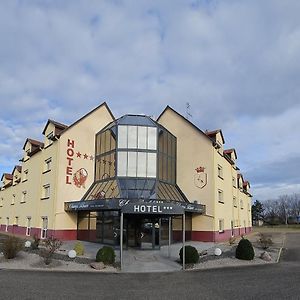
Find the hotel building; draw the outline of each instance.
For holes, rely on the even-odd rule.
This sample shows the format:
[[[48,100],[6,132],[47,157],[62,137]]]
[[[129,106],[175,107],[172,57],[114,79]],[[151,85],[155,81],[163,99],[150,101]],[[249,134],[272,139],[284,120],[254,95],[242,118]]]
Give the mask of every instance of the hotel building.
[[[237,154],[234,149],[224,149],[225,140],[221,130],[208,131],[204,132],[170,107],[166,107],[156,121],[145,115],[125,115],[116,119],[105,102],[69,126],[49,119],[42,133],[45,139],[41,142],[28,138],[23,145],[23,156],[10,174],[3,174],[0,195],[0,231],[30,236],[37,235],[42,238],[53,236],[62,239],[80,239],[119,246],[121,235],[125,246],[146,249],[156,249],[167,243],[170,236],[173,242],[182,240],[182,232],[184,228],[185,240],[206,241],[222,241],[251,231],[251,204],[250,183],[245,180],[236,164]]]

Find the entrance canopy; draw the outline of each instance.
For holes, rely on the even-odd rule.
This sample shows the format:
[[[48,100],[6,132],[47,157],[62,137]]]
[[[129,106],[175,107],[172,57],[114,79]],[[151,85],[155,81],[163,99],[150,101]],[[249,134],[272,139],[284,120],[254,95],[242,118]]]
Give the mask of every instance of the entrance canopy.
[[[131,199],[111,199],[107,200],[103,199],[104,200],[77,201],[65,202],[65,211],[71,212],[82,211],[90,211],[113,210],[118,210],[122,213],[127,214],[139,214],[162,215],[182,215],[186,212],[201,214],[205,213],[205,206],[200,204],[195,203],[172,201],[151,200]]]

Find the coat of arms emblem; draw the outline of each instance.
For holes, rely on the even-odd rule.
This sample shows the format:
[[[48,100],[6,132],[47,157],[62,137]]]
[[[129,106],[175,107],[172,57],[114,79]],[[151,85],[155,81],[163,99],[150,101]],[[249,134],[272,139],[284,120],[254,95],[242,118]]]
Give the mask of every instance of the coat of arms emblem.
[[[200,166],[195,169],[196,173],[195,175],[194,173],[194,182],[195,186],[201,189],[205,187],[207,184],[207,173],[205,171],[205,167]]]

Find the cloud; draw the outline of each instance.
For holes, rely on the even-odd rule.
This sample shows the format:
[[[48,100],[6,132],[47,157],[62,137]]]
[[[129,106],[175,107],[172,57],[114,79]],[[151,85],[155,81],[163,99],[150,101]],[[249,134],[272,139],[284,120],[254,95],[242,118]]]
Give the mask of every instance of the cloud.
[[[272,169],[272,174],[263,171],[265,167],[275,165],[278,159],[288,166],[296,157],[295,152],[300,146],[295,132],[300,114],[300,88],[298,76],[300,67],[300,21],[298,16],[300,2],[295,0],[285,1],[276,0],[258,1],[178,1],[167,2],[157,1],[90,1],[88,6],[85,1],[1,1],[0,6],[0,102],[1,106],[0,119],[1,129],[8,134],[0,136],[0,169],[6,170],[8,164],[14,161],[18,155],[7,153],[8,148],[20,149],[28,135],[40,139],[44,123],[50,118],[69,124],[106,99],[116,117],[125,113],[144,113],[157,116],[168,103],[184,115],[186,102],[191,104],[192,121],[202,129],[223,128],[227,145],[237,148],[241,168],[256,185],[263,182],[274,188],[273,192],[280,191],[277,180],[280,176],[280,169]],[[296,187],[295,183],[288,178],[285,184]]]

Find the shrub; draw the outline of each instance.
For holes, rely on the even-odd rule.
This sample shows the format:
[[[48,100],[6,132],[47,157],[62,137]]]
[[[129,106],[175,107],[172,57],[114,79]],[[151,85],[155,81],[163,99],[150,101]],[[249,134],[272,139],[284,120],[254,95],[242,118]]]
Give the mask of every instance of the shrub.
[[[199,254],[196,248],[192,246],[188,245],[186,246],[185,247],[185,263],[188,264],[193,264],[198,262],[199,260]],[[181,263],[183,262],[183,246],[180,250],[179,254]]]
[[[33,238],[33,242],[31,244],[31,249],[34,250],[38,249],[39,248],[40,238],[36,235],[34,235]]]
[[[253,260],[254,258],[254,250],[252,245],[250,241],[247,239],[242,238],[239,243],[236,249],[236,258],[243,260]]]
[[[80,242],[76,242],[75,247],[74,245],[74,249],[76,252],[77,256],[82,256],[84,253],[84,245]]]
[[[268,249],[273,243],[272,239],[270,238],[272,237],[269,237],[263,234],[260,234],[260,239],[259,237],[258,242],[264,250]]]
[[[47,238],[44,242],[45,248],[41,253],[41,255],[44,259],[45,264],[48,265],[51,263],[53,255],[57,249],[58,250],[61,247],[62,243],[60,240],[53,237],[49,237],[51,238]]]
[[[96,257],[96,262],[102,262],[105,264],[113,264],[115,261],[115,253],[113,248],[108,246],[104,246],[98,250]]]
[[[2,251],[5,258],[7,259],[11,259],[16,257],[18,252],[22,250],[23,246],[23,242],[19,239],[15,237],[11,236],[8,237],[8,238],[4,240],[2,245],[1,250]]]
[[[229,238],[229,245],[233,245],[235,243],[236,239],[237,238],[233,236]]]

